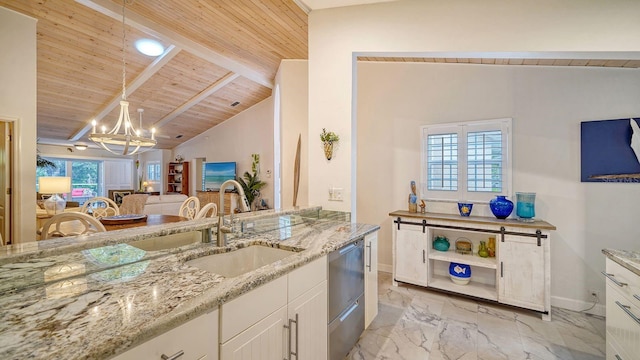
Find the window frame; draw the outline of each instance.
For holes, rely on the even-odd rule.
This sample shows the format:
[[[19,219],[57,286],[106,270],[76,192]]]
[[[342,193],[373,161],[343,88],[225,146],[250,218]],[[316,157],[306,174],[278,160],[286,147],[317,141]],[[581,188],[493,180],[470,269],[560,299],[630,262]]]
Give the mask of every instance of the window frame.
[[[512,118],[499,118],[493,119],[439,124],[424,125],[420,127],[421,147],[420,199],[430,201],[443,201],[448,202],[469,201],[487,203],[493,198],[498,195],[511,196],[512,188]],[[467,136],[469,132],[486,131],[500,130],[502,141],[502,169],[503,173],[501,185],[502,192],[480,192],[468,191],[468,178],[467,173],[468,165]],[[436,190],[428,190],[427,184],[428,170],[427,164],[428,154],[428,135],[450,134],[455,132],[458,138],[457,151],[457,166],[458,170],[457,187],[456,191]]]

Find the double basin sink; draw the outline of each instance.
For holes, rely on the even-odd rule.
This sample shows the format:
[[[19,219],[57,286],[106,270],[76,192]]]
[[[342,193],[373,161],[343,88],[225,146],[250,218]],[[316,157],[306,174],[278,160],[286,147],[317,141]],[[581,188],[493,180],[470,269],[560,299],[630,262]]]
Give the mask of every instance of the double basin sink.
[[[261,245],[251,245],[246,247],[235,249],[231,251],[200,257],[186,262],[186,264],[228,278],[239,276],[276,262],[296,253],[294,250],[288,250]],[[202,241],[200,232],[189,232],[151,238],[137,241],[128,244],[146,251],[153,251],[164,250],[194,244]]]

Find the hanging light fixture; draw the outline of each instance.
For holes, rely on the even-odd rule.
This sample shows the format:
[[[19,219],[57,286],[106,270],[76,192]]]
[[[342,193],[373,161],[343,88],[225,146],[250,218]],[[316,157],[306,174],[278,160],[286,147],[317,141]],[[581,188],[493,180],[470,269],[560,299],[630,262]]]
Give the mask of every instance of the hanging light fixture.
[[[151,138],[143,136],[141,125],[140,123],[140,129],[136,129],[130,119],[128,108],[129,103],[126,98],[126,73],[125,50],[126,46],[125,29],[125,5],[127,0],[123,0],[122,13],[122,26],[123,31],[122,40],[123,44],[122,49],[122,99],[120,102],[120,114],[117,122],[111,130],[107,132],[106,126],[102,125],[99,133],[96,131],[97,123],[94,119],[92,122],[93,128],[93,132],[89,135],[89,139],[104,149],[114,154],[121,155],[132,155],[146,151],[154,147],[158,143],[155,139],[155,128],[151,129]],[[124,130],[120,133],[121,128]]]

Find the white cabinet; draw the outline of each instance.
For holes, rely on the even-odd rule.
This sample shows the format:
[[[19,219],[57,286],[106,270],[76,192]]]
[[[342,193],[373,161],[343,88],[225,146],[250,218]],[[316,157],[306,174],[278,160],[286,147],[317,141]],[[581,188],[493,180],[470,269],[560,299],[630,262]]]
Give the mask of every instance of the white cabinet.
[[[499,293],[498,300],[502,303],[518,306],[539,311],[544,311],[546,307],[545,300],[545,277],[548,273],[546,269],[545,253],[550,246],[546,246],[546,239],[541,239],[541,245],[537,244],[537,238],[508,235],[504,235],[504,242],[499,243],[500,274]]]
[[[607,257],[606,264],[607,282],[606,291],[606,323],[607,359],[625,360],[634,359],[640,359],[640,277],[611,260]]]
[[[253,290],[221,306],[220,311],[220,351],[221,359],[270,359],[279,360],[290,358],[289,352],[297,353],[299,359],[327,359],[327,258],[323,257]]]
[[[426,259],[427,253],[427,233],[423,231],[423,227],[419,226],[401,226],[401,230],[394,226],[393,243],[393,271],[394,281],[399,281],[413,284],[427,286],[428,268]]]
[[[465,218],[458,216],[443,214],[427,214],[402,217],[405,211],[396,211],[389,215],[398,217],[394,220],[394,280],[462,294],[529,309],[541,312],[543,320],[550,320],[550,230],[555,230],[555,226],[539,220],[531,223],[523,223],[516,220],[499,220],[494,218],[476,217]],[[471,265],[471,281],[465,285],[459,285],[452,282],[449,275],[449,266],[452,262]],[[477,253],[481,241],[488,241],[490,237],[495,238],[496,248],[495,257],[480,258]],[[449,239],[450,245],[449,251],[438,251],[432,248],[432,240],[437,236],[443,236]],[[457,239],[471,241],[473,250],[471,254],[461,254],[455,251],[455,243]]]
[[[378,313],[378,242],[378,232],[376,232],[366,235],[364,240],[365,252],[365,267],[364,271],[365,277],[365,288],[364,292],[365,296],[365,329],[369,326]]]
[[[163,355],[167,358],[173,358],[182,352],[184,354],[175,358],[182,360],[218,360],[218,350],[216,342],[210,340],[218,338],[218,309],[210,312],[156,337],[113,358],[115,360],[161,359]]]

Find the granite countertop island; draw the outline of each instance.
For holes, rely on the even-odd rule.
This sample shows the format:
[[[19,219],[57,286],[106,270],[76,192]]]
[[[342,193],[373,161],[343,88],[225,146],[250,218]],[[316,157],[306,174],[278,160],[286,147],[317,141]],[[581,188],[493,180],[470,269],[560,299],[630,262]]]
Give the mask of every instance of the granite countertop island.
[[[636,251],[619,250],[609,249],[603,249],[602,252],[604,254],[610,259],[620,265],[629,270],[638,276],[640,276],[640,252]]]
[[[225,247],[199,242],[177,248],[155,251],[145,251],[133,246],[138,241],[152,237],[180,234],[198,236],[216,223],[216,219],[196,220],[175,225],[131,231],[126,230],[54,240],[60,246],[54,247],[45,241],[35,246],[7,251],[0,256],[0,359],[99,359],[111,357],[210,311],[222,304],[378,229],[377,225],[357,224],[320,216],[316,219],[300,216],[298,212],[292,211],[256,216],[246,215],[235,219],[238,230]],[[230,251],[252,245],[276,247],[293,251],[292,255],[269,265],[236,277],[228,278],[186,265],[186,261],[203,256]],[[284,226],[270,229],[262,225],[284,217],[292,221]]]

